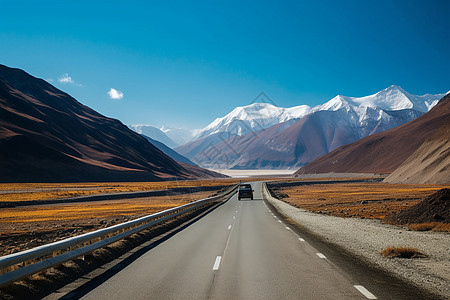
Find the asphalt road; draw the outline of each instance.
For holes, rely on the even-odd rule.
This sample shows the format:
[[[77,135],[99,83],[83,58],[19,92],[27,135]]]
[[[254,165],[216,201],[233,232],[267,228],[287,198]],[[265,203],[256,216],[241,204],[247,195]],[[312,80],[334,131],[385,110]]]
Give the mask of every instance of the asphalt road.
[[[201,219],[150,250],[113,276],[87,293],[82,299],[266,299],[374,299],[372,294],[349,277],[280,220],[268,208],[262,198],[262,183],[252,183],[255,193],[255,199],[238,201],[236,194],[228,201]]]

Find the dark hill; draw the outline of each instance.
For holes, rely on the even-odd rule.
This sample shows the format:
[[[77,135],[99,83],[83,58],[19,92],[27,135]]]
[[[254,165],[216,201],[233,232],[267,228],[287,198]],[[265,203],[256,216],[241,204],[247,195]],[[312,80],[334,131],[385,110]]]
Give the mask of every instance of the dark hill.
[[[217,177],[221,175],[205,170],[199,171],[197,167],[192,173],[189,165],[181,165],[164,154],[143,137],[129,129],[119,121],[106,117],[83,105],[70,96],[43,80],[34,77],[19,69],[15,69],[0,65],[0,182],[97,181],[139,181],[171,179],[196,179],[201,172],[203,178]]]
[[[442,189],[427,197],[417,204],[407,209],[393,215],[387,217],[385,221],[395,224],[414,224],[436,222],[443,222],[450,223],[450,189]]]

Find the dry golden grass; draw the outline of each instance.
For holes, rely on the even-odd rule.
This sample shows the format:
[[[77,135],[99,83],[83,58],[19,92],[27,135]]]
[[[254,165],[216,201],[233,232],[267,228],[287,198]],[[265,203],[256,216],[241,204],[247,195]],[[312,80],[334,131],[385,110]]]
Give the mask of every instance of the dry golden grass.
[[[106,193],[135,192],[170,189],[177,188],[208,186],[233,185],[243,181],[279,180],[281,178],[265,177],[250,177],[242,179],[234,178],[222,179],[200,180],[161,181],[159,182],[123,182],[77,183],[0,183],[0,202],[23,201],[46,200],[58,199]],[[308,180],[306,179],[300,179],[286,178],[282,181],[291,181]],[[330,180],[325,178],[316,180]]]
[[[232,185],[238,183],[240,179],[219,179],[215,180],[176,181],[148,182],[134,182],[124,183],[120,182],[108,183],[0,183],[0,202],[19,201],[42,200],[47,200],[82,196],[106,193],[133,192],[159,190],[177,188],[207,186]]]
[[[430,223],[410,224],[406,227],[411,230],[418,231],[429,231],[446,232],[450,232],[450,224],[448,223],[436,222],[432,222]]]
[[[201,192],[188,194],[153,197],[149,197],[115,200],[61,204],[42,205],[0,209],[0,256],[31,248],[65,238],[120,223],[164,210],[208,197],[213,192]]]
[[[439,185],[415,185],[372,183],[339,183],[335,184],[324,184],[310,185],[284,188],[280,191],[286,194],[290,197],[282,199],[293,205],[307,210],[329,214],[342,217],[361,217],[375,219],[381,219],[390,214],[405,209],[418,203],[423,198],[440,189],[449,186]]]
[[[422,258],[427,256],[418,250],[418,249],[410,247],[389,247],[381,251],[381,254],[386,257],[393,258]]]
[[[432,231],[441,232],[450,232],[450,224],[448,223],[438,223],[440,224],[436,224],[438,225],[432,229]]]
[[[70,220],[97,218],[104,218],[122,216],[131,216],[151,214],[160,211],[185,204],[193,201],[208,197],[212,192],[195,193],[183,195],[139,198],[133,199],[127,199],[64,204],[29,206],[0,209],[0,224],[5,223],[10,223],[45,222],[49,221]]]

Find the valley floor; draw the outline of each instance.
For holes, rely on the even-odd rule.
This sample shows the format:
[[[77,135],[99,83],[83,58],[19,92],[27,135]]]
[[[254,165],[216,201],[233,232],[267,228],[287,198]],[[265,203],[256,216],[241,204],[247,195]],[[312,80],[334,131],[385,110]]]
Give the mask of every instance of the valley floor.
[[[245,170],[223,169],[214,169],[211,171],[213,171],[224,174],[233,178],[245,178],[258,176],[259,177],[268,177],[275,176],[273,177],[289,176],[293,175],[295,171],[298,171],[295,169],[281,170],[263,170],[265,169],[257,170]]]
[[[417,204],[424,198],[443,188],[450,188],[450,185],[424,184],[420,185],[406,184],[388,184],[374,180],[369,180],[354,181],[341,179],[342,182],[330,181],[324,180],[320,181],[316,179],[308,181],[288,182],[283,181],[267,183],[274,196],[296,207],[314,212],[341,217],[352,217],[383,220],[390,215],[409,208]],[[440,226],[432,229],[436,231],[450,231],[450,224],[444,222],[440,222]],[[415,226],[420,224],[409,224],[411,230]],[[422,226],[422,230],[426,228]]]

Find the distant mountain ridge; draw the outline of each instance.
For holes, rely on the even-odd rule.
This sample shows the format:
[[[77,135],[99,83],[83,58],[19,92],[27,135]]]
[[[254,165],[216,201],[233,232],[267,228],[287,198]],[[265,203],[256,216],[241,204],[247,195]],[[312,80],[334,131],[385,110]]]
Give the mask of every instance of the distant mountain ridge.
[[[250,105],[236,108],[224,117],[217,119],[203,129],[197,130],[194,136],[194,140],[203,138],[221,132],[226,132],[240,136],[259,130],[293,119],[298,119],[308,114],[311,109],[308,105],[303,105],[290,108],[283,108],[267,103],[254,103]]]
[[[175,142],[162,131],[154,126],[142,124],[137,124],[135,125],[128,125],[128,127],[136,132],[152,139],[158,141],[171,148],[175,148],[179,145]]]
[[[149,137],[142,134],[142,136],[146,138],[149,142],[160,150],[165,154],[173,159],[173,160],[195,166],[199,166],[198,165],[194,163],[187,158],[181,155],[174,150],[163,143],[159,141],[153,139]]]
[[[375,94],[363,97],[350,97],[338,95],[324,104],[311,107],[307,105],[301,105],[289,108],[278,107],[270,103],[255,103],[245,106],[237,107],[224,117],[218,118],[202,129],[196,130],[194,140],[200,139],[221,132],[228,132],[232,134],[241,136],[249,133],[267,128],[271,126],[291,120],[297,120],[309,114],[319,111],[335,111],[341,109],[354,110],[360,118],[364,118],[364,112],[366,108],[380,109],[386,111],[394,111],[406,109],[411,109],[425,113],[435,105],[446,94],[438,94],[434,95],[428,94],[421,96],[414,95],[406,92],[403,88],[393,85]]]
[[[239,107],[223,118],[219,118],[202,130],[199,136],[207,135],[175,149],[180,153],[189,158],[194,162],[204,167],[217,168],[253,169],[257,168],[276,169],[297,168],[343,145],[354,142],[366,136],[385,131],[408,122],[420,116],[434,106],[445,94],[417,96],[409,93],[397,86],[391,86],[375,94],[359,98],[338,95],[324,104],[311,108],[307,106],[298,106],[290,109],[278,108],[270,104],[253,104],[246,107]]]
[[[384,132],[366,137],[351,144],[346,145],[320,157],[298,170],[295,174],[338,173],[392,173],[385,181],[399,183],[450,183],[450,94],[448,94],[427,113],[416,119],[403,125]]]
[[[161,126],[159,129],[160,130],[164,133],[176,143],[179,145],[181,145],[185,144],[189,142],[193,139],[194,130],[187,129],[174,127]]]
[[[67,182],[90,181],[149,181],[171,179],[189,179],[222,177],[222,175],[193,166],[178,163],[163,153],[144,138],[131,130],[117,120],[105,117],[43,80],[32,76],[21,70],[0,65],[0,182]]]

